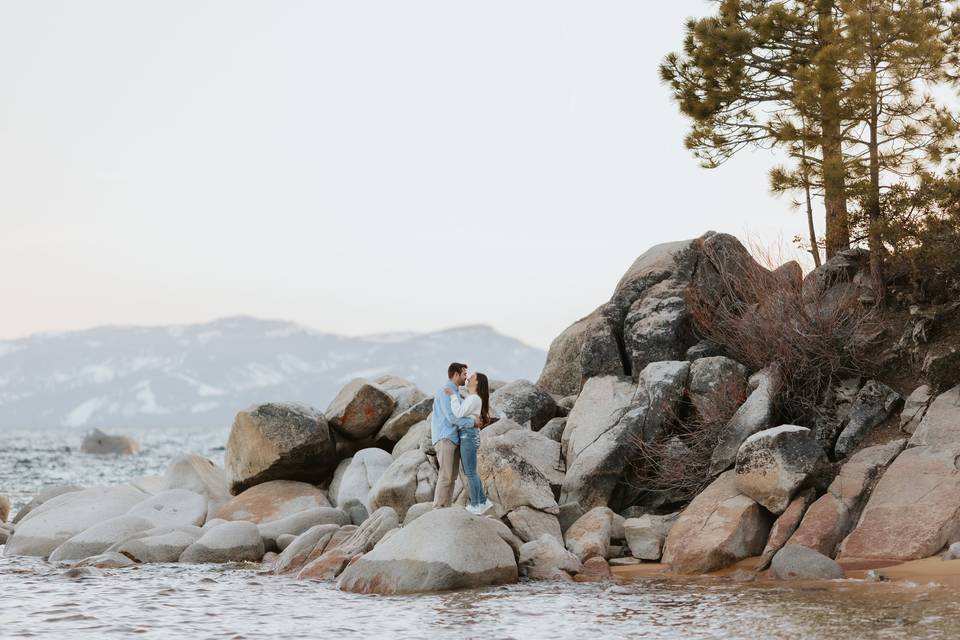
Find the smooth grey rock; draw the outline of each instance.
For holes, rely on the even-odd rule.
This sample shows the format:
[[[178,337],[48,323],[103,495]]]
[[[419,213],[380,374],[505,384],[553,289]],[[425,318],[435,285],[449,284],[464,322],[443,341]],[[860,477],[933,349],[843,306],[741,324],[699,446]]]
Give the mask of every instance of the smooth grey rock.
[[[842,457],[851,453],[869,431],[884,421],[903,404],[903,400],[900,394],[883,384],[875,380],[870,380],[859,391],[851,409],[847,425],[840,434],[834,449],[836,455]]]
[[[936,396],[926,411],[909,442],[909,446],[928,446],[937,447],[952,446],[960,443],[960,410],[960,384]]]
[[[562,532],[566,532],[572,524],[585,514],[585,510],[577,502],[567,502],[559,505],[558,520],[560,524]]]
[[[295,480],[316,484],[329,479],[337,463],[335,441],[324,415],[311,407],[295,403],[265,403],[252,406],[238,413],[233,424],[225,451],[225,465],[233,493],[238,493],[258,484],[273,480]]]
[[[566,548],[582,562],[593,556],[606,557],[609,549],[611,534],[613,512],[608,507],[595,507],[586,513],[569,527],[564,534]]]
[[[15,525],[25,518],[29,513],[44,503],[51,499],[64,494],[83,490],[83,488],[75,485],[54,485],[43,490],[28,503],[19,510],[10,523]]]
[[[521,506],[506,515],[511,528],[522,541],[527,542],[538,539],[544,535],[550,535],[562,542],[563,538],[559,522],[555,514],[546,513],[526,506]]]
[[[929,386],[925,385],[921,385],[914,390],[907,398],[900,416],[900,428],[902,432],[913,435],[923,418],[933,396]]]
[[[259,562],[265,554],[262,538],[256,525],[246,521],[235,521],[222,524],[205,532],[202,537],[185,549],[178,560],[183,563],[204,563]]]
[[[432,499],[436,480],[436,471],[429,462],[425,454],[419,450],[411,450],[395,459],[371,488],[367,498],[367,508],[370,513],[384,506],[392,507],[402,519],[408,510],[414,504]]]
[[[844,571],[836,561],[818,552],[796,544],[788,544],[778,551],[773,557],[771,565],[771,572],[773,576],[781,580],[800,579],[812,580],[819,579],[840,579],[845,577]]]
[[[545,534],[539,538],[525,543],[520,547],[518,563],[528,578],[536,580],[544,580],[563,579],[558,572],[574,575],[582,571],[582,565],[577,556],[564,548],[563,544],[553,536]]]
[[[773,426],[776,382],[775,368],[769,367],[752,375],[749,381],[751,391],[744,403],[740,406],[722,432],[718,443],[712,455],[710,475],[718,475],[735,464],[737,453],[743,442],[753,434]]]
[[[84,437],[80,449],[81,453],[103,455],[132,455],[140,452],[140,445],[131,437],[124,435],[115,435],[107,434],[97,428],[94,431]]]
[[[413,425],[401,439],[397,442],[392,451],[392,457],[395,459],[407,451],[419,449],[424,438],[430,439],[430,424],[426,419]]]
[[[128,540],[120,544],[116,551],[140,563],[173,563],[177,562],[185,550],[200,539],[203,533],[201,529],[194,533],[180,529],[176,529],[153,535],[149,535]]]
[[[565,417],[551,419],[538,433],[560,444],[568,418]]]
[[[213,518],[204,523],[201,529],[207,530],[224,523],[229,521],[221,518]]]
[[[282,552],[284,550],[295,540],[297,536],[293,534],[281,534],[276,540],[276,545],[278,552]]]
[[[625,536],[631,554],[634,558],[657,561],[661,558],[663,545],[670,530],[679,517],[679,513],[662,516],[647,514],[634,518],[625,519],[624,528]]]
[[[98,487],[64,493],[43,502],[16,524],[16,530],[5,545],[5,556],[21,555],[46,557],[67,540],[97,524],[125,514],[135,505],[144,500],[145,494],[128,486],[113,487]]]
[[[71,537],[56,548],[49,556],[49,562],[62,562],[81,559],[103,553],[116,543],[133,534],[153,528],[153,523],[145,518],[133,515],[123,515],[98,523]]]
[[[354,525],[360,525],[369,517],[369,513],[365,504],[359,500],[354,498],[350,498],[339,508],[349,516],[350,522]]]
[[[555,400],[547,393],[527,380],[517,380],[502,387],[492,394],[490,398],[490,405],[499,415],[507,417],[521,425],[528,424],[533,431],[538,431],[551,419],[557,415],[557,406]]]
[[[518,577],[517,567],[513,550],[501,537],[490,519],[472,515],[457,507],[431,511],[421,516],[345,569],[338,580],[339,589],[352,592],[391,594],[441,591],[462,588],[469,588],[516,582]]]
[[[195,454],[188,454],[176,458],[165,471],[162,480],[161,489],[165,490],[178,489],[184,489],[204,496],[207,500],[207,510],[209,514],[215,514],[231,497],[226,471],[205,457]]]
[[[142,517],[152,522],[154,527],[181,525],[187,525],[200,526],[204,524],[207,514],[207,498],[201,495],[185,489],[171,489],[159,493],[136,505],[129,511],[129,515]]]
[[[433,510],[433,502],[424,502],[415,504],[409,508],[403,521],[403,526],[406,526],[421,516],[428,512]]]
[[[104,553],[85,558],[71,565],[71,569],[80,569],[84,567],[98,569],[120,569],[129,567],[135,565],[134,561],[126,556],[116,552],[104,552]]]
[[[326,524],[334,524],[340,527],[351,523],[349,516],[341,510],[333,507],[318,507],[296,513],[281,519],[259,524],[258,528],[266,550],[270,551],[278,548],[277,539],[284,534],[298,535],[317,525]]]
[[[351,499],[365,502],[372,487],[393,461],[391,454],[379,448],[368,448],[357,452],[353,457],[341,461],[334,473],[329,489],[329,497],[332,504],[337,506]]]
[[[521,507],[528,507],[554,514],[558,513],[558,507],[551,486],[551,479],[558,483],[559,479],[551,477],[558,472],[553,471],[552,460],[557,444],[535,433],[523,430],[515,430],[484,440],[482,435],[478,457],[477,470],[488,498],[495,506],[497,517],[503,517],[508,513]],[[527,445],[540,443],[542,448]],[[547,456],[541,456],[545,451]]]

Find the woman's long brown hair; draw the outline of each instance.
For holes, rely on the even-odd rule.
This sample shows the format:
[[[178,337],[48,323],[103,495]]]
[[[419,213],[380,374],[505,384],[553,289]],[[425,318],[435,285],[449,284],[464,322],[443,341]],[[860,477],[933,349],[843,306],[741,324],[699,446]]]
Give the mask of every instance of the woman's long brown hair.
[[[489,384],[487,376],[482,373],[477,373],[477,393],[482,402],[480,417],[480,427],[482,428],[488,425],[490,421],[489,416]]]

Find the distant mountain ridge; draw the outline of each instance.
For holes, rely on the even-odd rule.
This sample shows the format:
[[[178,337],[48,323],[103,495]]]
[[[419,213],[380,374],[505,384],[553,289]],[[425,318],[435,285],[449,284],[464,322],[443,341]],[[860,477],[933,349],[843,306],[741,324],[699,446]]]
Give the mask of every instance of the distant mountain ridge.
[[[0,341],[0,430],[14,428],[68,427],[118,429],[128,427],[229,425],[237,411],[257,402],[280,400],[302,401],[323,410],[343,384],[356,377],[372,378],[387,373],[409,378],[429,392],[444,380],[447,364],[452,360],[461,360],[499,380],[537,379],[547,354],[484,326],[468,326],[421,334],[398,333],[359,337],[347,337],[317,331],[294,323],[240,316],[199,324],[153,327],[109,326],[74,332],[39,334],[18,340]]]

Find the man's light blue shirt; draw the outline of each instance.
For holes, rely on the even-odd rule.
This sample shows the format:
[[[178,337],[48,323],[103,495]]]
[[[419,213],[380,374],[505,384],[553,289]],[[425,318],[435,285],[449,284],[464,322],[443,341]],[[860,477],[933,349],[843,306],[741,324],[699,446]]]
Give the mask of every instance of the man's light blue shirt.
[[[444,393],[445,389],[449,388],[455,393],[459,393],[457,386],[450,381],[435,394],[433,405],[433,412],[431,424],[432,441],[435,446],[441,439],[448,439],[459,446],[459,439],[458,428],[472,427],[475,420],[471,417],[458,418],[452,413],[451,398]]]

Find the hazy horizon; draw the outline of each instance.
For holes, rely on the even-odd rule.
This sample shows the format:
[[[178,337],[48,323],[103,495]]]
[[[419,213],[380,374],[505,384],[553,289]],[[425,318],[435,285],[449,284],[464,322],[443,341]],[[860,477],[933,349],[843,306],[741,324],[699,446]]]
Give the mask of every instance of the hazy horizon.
[[[122,0],[28,3],[0,0],[0,74],[7,92],[0,108],[0,267],[3,271],[0,339],[102,326],[188,324],[241,315],[288,320],[325,332],[356,336],[483,324],[544,350],[562,329],[608,299],[617,281],[639,254],[659,242],[695,237],[710,229],[780,245],[805,232],[805,216],[767,191],[767,171],[776,160],[768,151],[744,154],[718,170],[705,171],[682,145],[688,127],[656,75],[662,56],[681,47],[684,19],[712,10],[704,0],[663,3],[486,2],[202,2],[129,3]]]

